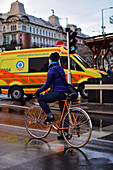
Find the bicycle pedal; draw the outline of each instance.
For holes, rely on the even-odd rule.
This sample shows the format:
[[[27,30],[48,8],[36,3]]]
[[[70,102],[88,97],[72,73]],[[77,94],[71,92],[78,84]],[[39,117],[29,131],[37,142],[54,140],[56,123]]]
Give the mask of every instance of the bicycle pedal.
[[[50,125],[54,123],[54,121],[45,122],[44,120],[44,124],[49,125]]]
[[[67,134],[66,138],[69,139],[71,139],[72,138],[72,134]]]
[[[45,125],[49,125],[53,123],[51,122],[44,122]]]

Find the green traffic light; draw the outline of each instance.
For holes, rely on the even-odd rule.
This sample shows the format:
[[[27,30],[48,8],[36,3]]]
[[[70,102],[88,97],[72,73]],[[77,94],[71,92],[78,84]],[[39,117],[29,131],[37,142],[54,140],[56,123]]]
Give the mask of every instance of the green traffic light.
[[[74,54],[78,48],[76,45],[77,41],[76,37],[77,33],[76,30],[74,33],[71,29],[69,32],[69,52],[70,54]]]
[[[74,54],[78,48],[77,46],[73,46],[70,51],[70,54]]]
[[[74,45],[71,49],[71,51],[74,51],[75,49]]]

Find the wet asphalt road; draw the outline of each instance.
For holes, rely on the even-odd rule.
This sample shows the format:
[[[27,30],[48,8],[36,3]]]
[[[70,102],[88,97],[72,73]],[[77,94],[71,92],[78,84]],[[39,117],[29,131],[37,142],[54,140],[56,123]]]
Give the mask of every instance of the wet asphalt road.
[[[52,135],[50,134],[46,139],[42,140],[31,139],[24,128],[11,125],[7,125],[3,124],[2,126],[0,123],[0,146],[1,150],[0,155],[0,169],[15,170],[25,169],[28,170],[39,170],[37,169],[44,170],[54,170],[52,169],[59,170],[63,169],[70,170],[76,169],[79,170],[95,170],[99,169],[104,170],[112,170],[113,168],[113,143],[108,141],[106,142],[102,140],[99,140],[95,137],[97,136],[96,132],[92,135],[93,137],[87,145],[80,149],[75,149],[70,147],[63,141],[58,141],[56,137],[57,133],[56,135]]]
[[[72,169],[79,170],[112,170],[113,168],[113,124],[108,125],[101,128],[94,126],[91,139],[87,145],[82,148],[78,149],[71,148],[63,141],[57,141],[57,133],[53,134],[53,133],[49,134],[44,140],[40,140],[32,139],[26,131],[24,123],[25,113],[16,109],[15,112],[7,112],[7,109],[0,111],[0,170],[4,169],[11,170],[18,170],[22,169],[29,170],[57,170],[63,169],[68,170],[74,170]],[[6,99],[2,99],[1,102],[11,104],[12,101]]]

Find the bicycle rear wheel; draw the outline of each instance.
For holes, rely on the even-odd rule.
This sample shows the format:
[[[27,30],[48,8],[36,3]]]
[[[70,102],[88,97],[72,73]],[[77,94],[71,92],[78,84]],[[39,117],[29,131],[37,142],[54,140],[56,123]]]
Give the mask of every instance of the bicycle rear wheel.
[[[70,120],[69,115],[67,112],[65,115],[62,122],[62,128],[65,128],[62,131],[64,138],[68,144],[72,146],[72,147],[79,148],[84,146],[89,140],[91,136],[92,128],[92,124],[91,120],[89,116],[83,109],[79,108],[76,107],[76,108],[70,110],[71,119]]]
[[[49,134],[51,129],[51,125],[46,125],[44,124],[44,120],[45,120],[47,116],[42,110],[39,106],[34,106],[30,108],[27,112],[25,118],[25,123],[26,129],[31,136],[38,139],[41,139],[45,137]]]

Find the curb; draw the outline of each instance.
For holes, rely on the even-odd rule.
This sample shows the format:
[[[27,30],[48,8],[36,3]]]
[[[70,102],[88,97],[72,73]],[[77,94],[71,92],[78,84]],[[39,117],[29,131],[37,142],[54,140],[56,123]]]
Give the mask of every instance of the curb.
[[[21,113],[22,114],[23,112],[23,115],[26,111],[27,110],[30,108],[26,106],[24,106],[12,105],[0,104],[0,110],[1,112],[10,113]]]
[[[0,110],[1,112],[16,113],[26,113],[24,112],[30,108],[30,106],[24,106],[12,104],[0,104]],[[90,115],[90,114],[101,115],[109,115],[113,116],[113,112],[98,110],[93,110],[89,108],[88,107],[88,106],[77,105],[76,107],[79,107],[83,109]],[[60,111],[59,107],[56,106],[58,105],[50,105],[51,110],[55,110]]]
[[[14,105],[8,104],[10,105],[6,104],[0,104],[0,110],[1,112],[10,113],[19,113],[23,114],[27,112],[26,111],[30,108],[30,106],[26,106],[16,105],[12,104]],[[51,110],[55,110],[60,111],[59,107],[54,107],[57,105],[53,106],[55,105],[51,105],[50,108]]]

